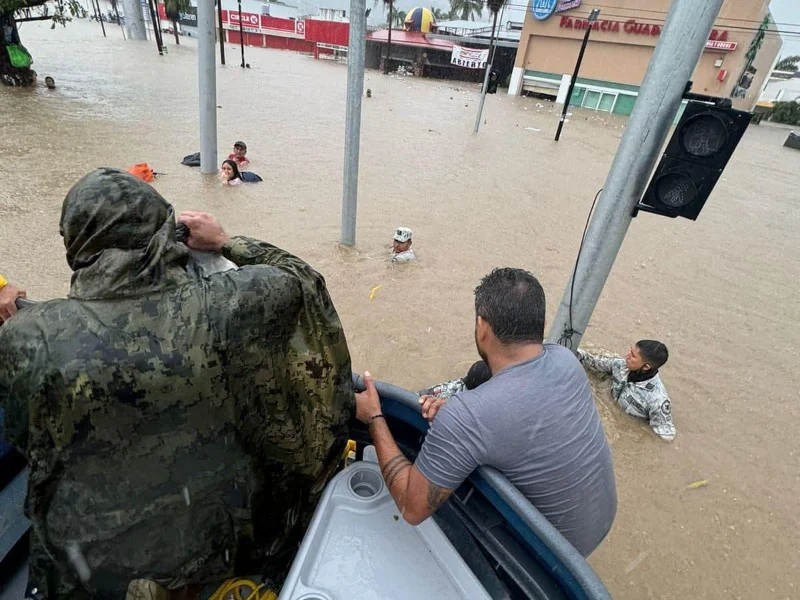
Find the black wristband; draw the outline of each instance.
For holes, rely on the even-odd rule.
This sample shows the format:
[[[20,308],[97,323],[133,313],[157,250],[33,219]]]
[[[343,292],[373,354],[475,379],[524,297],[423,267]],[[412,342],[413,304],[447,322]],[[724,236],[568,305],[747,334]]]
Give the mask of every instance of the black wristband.
[[[376,414],[378,415],[373,415],[373,416],[369,418],[369,425],[371,425],[373,424],[375,420],[380,418],[385,419],[385,416],[382,414]]]

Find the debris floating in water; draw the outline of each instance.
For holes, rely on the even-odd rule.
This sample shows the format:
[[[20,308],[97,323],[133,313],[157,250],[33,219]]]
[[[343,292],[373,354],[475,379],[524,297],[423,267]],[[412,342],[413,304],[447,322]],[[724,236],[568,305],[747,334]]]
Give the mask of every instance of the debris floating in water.
[[[709,482],[710,481],[703,479],[705,480],[700,480],[690,483],[687,487],[687,489],[696,489],[707,486]]]
[[[184,485],[182,492],[183,498],[187,506],[190,506],[191,502],[188,488]]]
[[[373,287],[370,293],[369,298],[371,300],[373,300],[375,297],[376,293],[381,287],[382,286],[378,285],[374,287]]]
[[[66,547],[66,551],[68,559],[72,565],[79,578],[83,583],[88,582],[91,577],[91,570],[86,559],[82,553],[77,542],[69,542]]]

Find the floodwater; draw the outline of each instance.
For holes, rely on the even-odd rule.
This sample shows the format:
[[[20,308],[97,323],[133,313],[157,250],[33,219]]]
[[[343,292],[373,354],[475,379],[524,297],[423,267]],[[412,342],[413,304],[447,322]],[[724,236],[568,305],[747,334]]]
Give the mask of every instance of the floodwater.
[[[501,94],[488,97],[481,134],[471,135],[478,97],[473,85],[366,74],[374,97],[364,100],[357,247],[351,251],[338,247],[346,76],[345,66],[286,52],[246,49],[250,70],[239,69],[237,48],[228,46],[229,66],[217,70],[220,156],[239,138],[247,142],[253,170],[265,177],[262,185],[226,188],[179,163],[182,156],[198,150],[196,48],[190,39],[177,49],[168,35],[169,55],[159,58],[152,43],[123,42],[120,29],[108,24],[109,38],[104,40],[97,25],[79,22],[51,31],[46,24],[25,24],[20,35],[34,57],[40,77],[54,75],[57,91],[0,89],[0,270],[39,300],[65,295],[70,278],[58,232],[59,207],[68,188],[91,168],[147,162],[163,175],[155,185],[177,208],[213,211],[231,232],[266,239],[303,257],[325,275],[346,328],[356,368],[414,390],[462,374],[474,359],[472,291],[481,276],[497,265],[522,266],[538,274],[548,294],[548,315],[553,315],[569,275],[592,198],[602,185],[626,121],[575,111],[558,145],[551,141],[558,119],[550,106]],[[788,131],[767,126],[751,127],[697,223],[643,215],[634,221],[586,336],[586,343],[623,353],[636,338],[662,338],[672,353],[662,375],[672,398],[678,438],[668,445],[612,405],[601,382],[598,402],[614,452],[620,508],[611,535],[589,560],[616,598],[800,598],[800,447],[797,434],[800,415],[800,290],[799,224],[800,153],[781,147]],[[414,228],[418,263],[391,267],[385,259],[392,232],[399,224]],[[688,483],[706,479],[708,486],[689,490]]]

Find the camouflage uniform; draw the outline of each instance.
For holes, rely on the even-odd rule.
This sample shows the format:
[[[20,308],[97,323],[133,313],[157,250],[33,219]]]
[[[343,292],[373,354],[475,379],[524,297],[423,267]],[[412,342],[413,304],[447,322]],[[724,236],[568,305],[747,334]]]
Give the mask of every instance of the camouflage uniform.
[[[395,253],[392,250],[390,261],[395,263],[402,262],[409,262],[413,261],[417,258],[413,249],[409,249],[403,252]]]
[[[629,371],[623,358],[592,355],[582,350],[578,350],[578,355],[582,363],[590,369],[598,372],[610,374],[613,382],[612,387],[613,397],[626,414],[649,420],[650,426],[657,435],[666,441],[673,441],[676,435],[676,430],[672,420],[671,402],[664,386],[658,374],[644,381],[632,382],[628,380]]]
[[[187,249],[175,242],[174,210],[152,187],[118,170],[102,169],[88,174],[69,191],[63,206],[61,229],[73,274],[69,299],[44,302],[21,312],[0,329],[0,406],[5,407],[8,438],[29,458],[30,480],[26,508],[35,530],[31,580],[50,598],[123,598],[129,580],[141,577],[156,580],[171,589],[220,580],[242,572],[283,573],[326,482],[335,470],[347,440],[347,423],[354,413],[350,358],[342,328],[322,277],[301,260],[269,244],[248,238],[233,238],[222,253],[241,268],[204,277],[187,268]]]
[[[491,370],[488,364],[481,359],[472,365],[465,376],[461,378],[444,382],[421,391],[418,395],[428,395],[440,398],[447,399],[452,396],[466,391],[475,389],[490,379],[492,375]]]

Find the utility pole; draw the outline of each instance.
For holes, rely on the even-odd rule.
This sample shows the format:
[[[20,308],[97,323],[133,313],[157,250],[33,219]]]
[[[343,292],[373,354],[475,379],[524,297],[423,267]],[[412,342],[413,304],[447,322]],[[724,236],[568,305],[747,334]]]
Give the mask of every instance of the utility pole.
[[[95,13],[96,18],[101,25],[102,30],[104,37],[107,37],[102,18],[102,14],[100,12],[99,4],[99,0],[90,0],[93,9]]]
[[[387,48],[386,64],[385,65],[384,74],[389,74],[390,70],[391,41],[392,36],[393,16],[393,0],[389,0],[389,15],[388,19],[389,27],[388,31]]]
[[[160,22],[153,4],[153,0],[147,0],[149,10],[151,18],[151,22],[153,26],[154,34],[156,41],[159,55],[163,55],[163,44],[160,29]]]
[[[116,18],[117,18],[117,22],[119,26],[122,31],[124,41],[126,38],[125,31],[121,21],[121,18],[118,9],[118,0],[111,0],[113,9],[114,9]]]
[[[215,45],[214,0],[198,0],[197,4],[198,30],[198,71],[199,93],[199,123],[201,166],[201,173],[214,173],[217,169],[217,131]]]
[[[141,2],[140,0],[122,0],[125,14],[125,28],[127,31],[128,39],[142,41],[146,40],[146,30],[144,24],[144,20]]]
[[[350,20],[348,54],[348,71],[343,184],[342,219],[340,242],[344,245],[351,246],[355,244],[360,143],[361,113],[361,106],[363,94],[366,39],[366,0],[350,0]]]
[[[479,106],[474,127],[474,133],[478,133],[488,87],[489,79],[492,68],[496,45],[496,29],[498,17],[498,13],[494,12],[491,38],[490,39],[489,54],[487,58],[487,62]]]
[[[225,33],[223,28],[222,9],[222,0],[217,0],[216,4],[217,8],[218,23],[219,31],[220,55],[221,64],[224,65],[226,64],[225,59],[225,50],[224,46],[225,42]]]
[[[600,13],[600,9],[593,9],[590,13],[588,20],[589,25],[586,30],[580,51],[576,63],[575,69],[569,86],[562,113],[560,118],[555,137],[555,142],[559,141],[562,129],[566,119],[571,99],[577,79],[592,28]]]
[[[241,58],[241,68],[245,68],[246,65],[245,60],[244,43],[242,17],[241,0],[238,0],[238,10],[239,22],[240,36]]]
[[[644,192],[650,175],[661,152],[672,122],[680,106],[683,94],[704,48],[724,0],[673,0],[662,32],[648,67],[634,108],[608,175],[586,234],[573,274],[568,283],[548,336],[548,341],[561,343],[575,351],[578,347],[631,222],[633,210]]]

